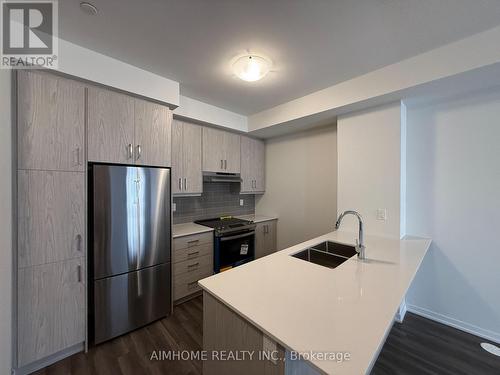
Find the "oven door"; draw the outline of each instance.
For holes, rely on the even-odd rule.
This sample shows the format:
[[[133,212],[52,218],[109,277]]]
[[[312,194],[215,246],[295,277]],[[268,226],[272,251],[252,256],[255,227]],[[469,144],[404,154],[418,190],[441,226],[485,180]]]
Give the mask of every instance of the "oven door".
[[[255,231],[248,231],[244,232],[241,232],[219,237],[216,238],[214,260],[214,270],[216,274],[222,270],[234,267],[253,260],[255,256]]]

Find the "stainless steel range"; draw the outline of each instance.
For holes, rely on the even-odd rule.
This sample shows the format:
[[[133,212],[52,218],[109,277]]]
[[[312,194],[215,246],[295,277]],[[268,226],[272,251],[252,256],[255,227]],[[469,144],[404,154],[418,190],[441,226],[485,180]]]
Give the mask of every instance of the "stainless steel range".
[[[223,217],[196,221],[195,223],[209,227],[214,228],[214,272],[218,273],[232,268],[248,262],[255,259],[255,229],[256,225],[251,221],[230,217]]]

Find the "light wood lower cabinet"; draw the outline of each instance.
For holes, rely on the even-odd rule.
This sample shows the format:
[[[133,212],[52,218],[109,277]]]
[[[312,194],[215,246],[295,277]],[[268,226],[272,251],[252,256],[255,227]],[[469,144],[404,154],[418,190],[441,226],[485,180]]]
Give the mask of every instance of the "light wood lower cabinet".
[[[18,363],[19,367],[23,366],[77,344],[84,342],[85,338],[85,286],[84,282],[85,268],[84,257],[60,262],[52,263],[31,267],[21,268],[18,272]]]
[[[211,360],[203,361],[203,375],[252,375],[256,374],[269,375],[285,375],[285,349],[276,343],[276,353],[272,353],[279,359],[274,363],[258,356],[264,351],[264,334],[259,330],[232,310],[217,300],[209,293],[203,292],[203,349],[209,353],[222,351],[236,353],[250,352],[254,353],[252,358],[247,357],[242,360]],[[208,358],[212,358],[210,353]]]
[[[25,267],[60,261],[84,256],[85,242],[85,178],[84,173],[76,172],[32,171],[19,170],[18,175],[18,267]]]
[[[185,299],[201,290],[197,281],[213,274],[213,232],[206,232],[208,233],[197,234],[175,238],[173,242],[173,290],[174,302]]]
[[[277,251],[277,220],[271,220],[269,221],[261,222],[256,224],[256,254],[255,258],[259,258],[270,254]]]

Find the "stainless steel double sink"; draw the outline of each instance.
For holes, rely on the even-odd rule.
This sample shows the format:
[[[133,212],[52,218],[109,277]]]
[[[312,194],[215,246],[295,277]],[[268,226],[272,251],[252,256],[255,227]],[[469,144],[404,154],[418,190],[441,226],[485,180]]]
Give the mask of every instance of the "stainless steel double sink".
[[[329,241],[326,241],[291,255],[296,258],[330,268],[335,268],[337,267],[353,256],[357,254],[356,250],[354,246],[347,245]]]

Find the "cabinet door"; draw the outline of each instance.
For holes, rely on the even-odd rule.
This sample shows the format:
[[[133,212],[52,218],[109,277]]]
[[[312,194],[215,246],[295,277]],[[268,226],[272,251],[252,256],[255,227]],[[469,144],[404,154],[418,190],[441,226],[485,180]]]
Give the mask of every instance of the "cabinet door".
[[[135,160],[137,165],[145,165],[167,167],[171,167],[171,135],[172,113],[168,107],[143,100],[135,99]]]
[[[203,127],[202,134],[203,132],[203,171],[212,172],[225,172],[224,166],[224,162],[226,154],[225,149],[225,136],[226,132],[208,127]]]
[[[256,225],[255,236],[255,257],[256,259],[262,257],[266,255],[266,240],[265,235],[266,237],[266,231],[265,222],[261,223],[257,223]]]
[[[183,168],[184,178],[183,183],[184,193],[194,194],[203,193],[202,168],[202,130],[201,126],[184,122],[183,125]]]
[[[172,125],[172,190],[172,194],[177,194],[182,193],[183,183],[184,168],[184,164],[183,157],[184,159],[183,146],[183,127],[184,123],[177,120],[173,120]]]
[[[224,146],[225,156],[224,158],[225,162],[224,166],[225,172],[232,173],[240,173],[240,135],[228,132],[224,132]]]
[[[85,197],[85,180],[84,173],[78,172],[31,171],[18,171],[18,267],[24,267],[59,261],[83,256],[85,247],[85,234],[84,213],[86,208],[84,203]]]
[[[277,221],[275,220],[270,220],[272,221],[265,222],[266,228],[265,233],[265,249],[266,255],[276,252],[277,248]]]
[[[255,236],[256,244],[256,258],[266,256],[276,251],[277,247],[276,240],[277,242],[277,235],[276,220],[269,221],[263,222],[256,224],[256,238]]]
[[[134,162],[133,154],[134,140],[134,99],[126,95],[112,91],[90,86],[88,90],[88,159],[91,161],[102,162],[123,163],[130,164]]]
[[[241,136],[241,155],[240,160],[241,186],[241,192],[246,193],[253,192],[255,184],[253,153],[253,139],[245,136]]]
[[[84,141],[85,89],[82,84],[46,73],[26,71],[18,71],[18,168],[23,169],[36,169],[78,171],[84,171]]]
[[[254,191],[259,192],[265,192],[265,145],[263,141],[257,140],[253,140],[253,168],[255,179],[254,187]]]
[[[18,358],[19,366],[22,366],[82,342],[85,340],[85,290],[84,277],[85,273],[84,258],[78,258],[56,263],[51,263],[32,267],[20,268],[18,274]]]

